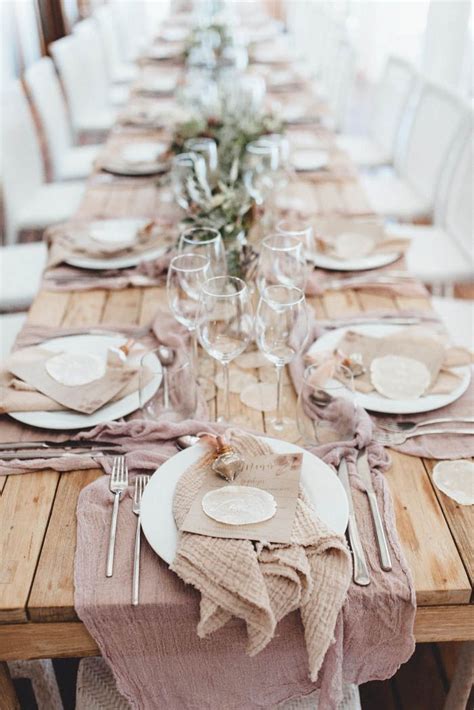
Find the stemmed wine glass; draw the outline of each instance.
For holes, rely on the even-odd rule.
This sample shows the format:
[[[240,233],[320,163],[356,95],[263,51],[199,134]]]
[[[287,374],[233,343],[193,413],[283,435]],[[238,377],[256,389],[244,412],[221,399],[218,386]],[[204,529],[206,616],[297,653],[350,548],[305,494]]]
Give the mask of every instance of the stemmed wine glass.
[[[248,143],[245,152],[245,166],[243,178],[246,189],[249,194],[255,201],[259,205],[261,206],[270,193],[274,185],[273,174],[278,168],[279,159],[277,146],[274,142],[258,139]]]
[[[257,285],[261,294],[267,286],[280,284],[304,289],[306,274],[306,267],[302,242],[295,237],[281,234],[274,234],[263,239],[260,245],[260,251],[257,270]]]
[[[189,138],[184,143],[184,147],[187,152],[198,154],[202,156],[206,164],[207,173],[210,178],[215,174],[218,166],[218,160],[217,145],[214,139],[205,137]]]
[[[224,415],[221,419],[225,421],[230,421],[229,378],[229,363],[245,350],[251,339],[253,332],[253,318],[250,293],[246,284],[240,278],[227,276],[212,277],[202,286],[197,326],[199,341],[202,346],[211,357],[222,363],[224,371]]]
[[[204,188],[210,191],[206,178],[206,163],[202,156],[195,153],[188,152],[179,154],[173,158],[171,168],[171,183],[175,198],[179,206],[186,210],[190,207],[190,186],[192,191],[193,186],[197,181]]]
[[[210,261],[204,254],[184,253],[174,257],[170,263],[167,278],[167,294],[169,307],[175,318],[179,323],[185,326],[191,335],[192,340],[191,353],[191,362],[197,377],[198,365],[196,330],[197,323],[196,318],[198,310],[201,288],[210,275]]]
[[[300,240],[303,246],[303,255],[314,252],[314,232],[312,224],[301,219],[293,218],[295,219],[284,219],[279,221],[276,226],[276,232],[285,236],[292,237]]]
[[[224,244],[220,232],[216,229],[209,227],[193,227],[183,232],[180,237],[178,248],[179,253],[191,252],[197,254],[203,254],[210,260],[210,272],[209,276],[217,276],[226,274],[226,257]]]
[[[282,375],[283,367],[291,362],[296,355],[303,349],[308,335],[308,317],[304,293],[301,289],[294,286],[275,285],[266,287],[261,295],[257,310],[255,326],[258,347],[268,360],[275,365],[277,373],[277,406],[276,417],[271,421],[271,425],[275,431],[280,432],[287,426],[292,426],[292,420],[282,416]]]

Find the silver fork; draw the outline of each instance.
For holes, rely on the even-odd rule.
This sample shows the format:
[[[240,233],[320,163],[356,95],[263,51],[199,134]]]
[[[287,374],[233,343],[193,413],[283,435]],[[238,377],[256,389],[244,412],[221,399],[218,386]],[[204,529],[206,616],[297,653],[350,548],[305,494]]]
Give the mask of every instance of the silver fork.
[[[443,429],[444,428],[426,429],[419,429],[421,430],[406,433],[390,432],[377,430],[374,434],[374,441],[381,444],[389,446],[392,445],[401,445],[405,443],[407,439],[420,436],[455,434],[462,435],[474,435],[474,429],[455,429],[451,428]]]
[[[141,524],[140,514],[141,510],[141,499],[146,486],[148,483],[150,476],[146,475],[138,475],[135,479],[135,483],[133,503],[133,512],[137,517],[134,555],[133,570],[132,593],[132,605],[136,606],[139,602],[140,561]]]
[[[114,556],[116,535],[119,505],[122,493],[128,488],[128,469],[124,456],[118,456],[114,458],[112,471],[110,479],[110,490],[114,495],[114,501],[111,521],[107,559],[106,576],[110,578],[113,574]]]
[[[474,417],[445,417],[429,419],[420,422],[410,421],[389,422],[385,423],[378,423],[379,428],[392,433],[406,433],[413,432],[424,426],[449,423],[474,423]]]

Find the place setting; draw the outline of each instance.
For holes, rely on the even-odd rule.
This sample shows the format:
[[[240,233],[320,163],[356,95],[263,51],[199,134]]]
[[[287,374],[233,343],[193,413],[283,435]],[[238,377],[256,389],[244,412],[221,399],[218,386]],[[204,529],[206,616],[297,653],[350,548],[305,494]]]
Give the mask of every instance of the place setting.
[[[60,211],[42,229],[46,257],[30,312],[18,304],[18,324],[0,358],[0,506],[4,503],[7,570],[0,595],[0,642],[11,633],[5,660],[75,657],[76,707],[275,709],[372,710],[376,705],[409,707],[400,679],[419,668],[416,643],[470,638],[465,619],[472,592],[468,530],[474,468],[473,345],[429,301],[441,284],[419,278],[408,255],[421,229],[447,234],[453,245],[463,230],[462,200],[452,200],[462,140],[446,125],[446,145],[440,158],[435,125],[423,181],[413,172],[410,142],[421,140],[412,127],[423,122],[424,80],[402,86],[406,63],[389,59],[377,93],[372,69],[382,64],[369,47],[351,47],[365,18],[355,18],[350,1],[343,14],[310,2],[303,13],[292,3],[189,2],[135,3],[126,12],[116,3],[80,7],[85,27],[70,37],[84,74],[83,115],[76,115],[68,74],[68,43],[52,45],[34,82],[24,72],[31,103],[50,66],[81,145],[67,148],[85,155],[104,122],[98,98],[128,75],[129,95],[91,153],[90,174],[73,175],[82,192],[75,209]],[[396,217],[367,197],[380,172],[413,189],[430,210]],[[359,163],[348,132],[365,123],[364,142],[387,147],[388,165]],[[42,129],[51,182],[43,185],[45,210],[62,177],[46,124]],[[37,222],[14,216],[20,234]],[[389,225],[414,222],[393,237]],[[436,156],[444,173],[429,177]],[[21,650],[32,632],[36,651]],[[420,53],[423,70],[430,52]],[[436,650],[438,670],[444,655]]]

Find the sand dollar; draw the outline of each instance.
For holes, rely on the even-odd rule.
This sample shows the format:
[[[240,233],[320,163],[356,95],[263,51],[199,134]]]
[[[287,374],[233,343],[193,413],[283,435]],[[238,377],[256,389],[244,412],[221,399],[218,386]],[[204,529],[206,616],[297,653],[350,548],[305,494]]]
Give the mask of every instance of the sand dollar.
[[[372,235],[353,232],[343,232],[336,237],[334,241],[334,252],[336,257],[343,260],[347,260],[366,256],[372,252],[375,245],[375,241]]]
[[[230,525],[239,525],[254,524],[266,521],[274,516],[277,508],[276,502],[273,496],[263,489],[247,486],[239,486],[229,485],[207,493],[202,500],[202,506],[205,513],[211,518],[219,522]]]
[[[256,383],[257,379],[252,374],[232,368],[229,372],[229,392],[238,394],[248,385]],[[224,389],[224,375],[222,371],[217,373],[215,379],[215,383],[219,389]]]
[[[474,462],[467,460],[454,460],[452,461],[442,461],[436,464],[433,470],[433,479],[436,485],[441,491],[461,505],[474,505]]]
[[[106,370],[106,365],[104,359],[97,355],[93,355],[84,353],[61,353],[48,359],[45,364],[46,372],[56,381],[65,386],[79,386],[88,384],[103,377]]]
[[[371,382],[376,390],[385,397],[396,400],[417,399],[429,389],[431,378],[430,373],[425,364],[412,358],[395,355],[388,355],[373,360],[370,367]]]
[[[277,396],[276,391],[276,387],[274,383],[257,383],[246,386],[240,396],[242,403],[251,408],[259,411],[268,412],[275,410],[277,404],[276,400]]]

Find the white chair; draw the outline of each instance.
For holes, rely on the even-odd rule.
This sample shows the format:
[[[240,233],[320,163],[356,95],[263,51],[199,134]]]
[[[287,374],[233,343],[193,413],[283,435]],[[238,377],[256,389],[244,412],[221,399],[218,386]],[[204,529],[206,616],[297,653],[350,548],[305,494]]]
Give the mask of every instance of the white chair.
[[[84,183],[73,181],[62,183],[46,183],[40,145],[29,106],[20,82],[14,80],[2,95],[2,129],[3,191],[6,232],[6,243],[11,244],[16,241],[20,230],[42,230],[48,226],[68,219],[78,208],[84,193]]]
[[[414,111],[407,110],[407,119],[401,125],[402,137],[396,152],[393,171],[383,171],[362,175],[361,179],[370,203],[376,213],[404,221],[416,221],[417,219],[430,218],[433,209],[436,190],[450,149],[466,118],[466,107],[460,98],[442,87],[426,82],[416,92]],[[406,139],[402,138],[405,130]]]
[[[432,300],[433,309],[438,313],[452,339],[453,344],[462,346],[474,352],[474,301],[454,298],[446,298],[434,297]]]
[[[409,62],[397,57],[389,57],[375,94],[371,114],[371,122],[369,135],[341,134],[337,139],[337,143],[340,148],[348,153],[353,162],[361,168],[372,168],[391,164],[394,158],[395,146],[404,110],[407,104],[410,91],[414,84],[415,76],[414,68]]]
[[[411,244],[406,256],[407,266],[410,272],[423,282],[444,290],[449,284],[474,281],[473,208],[472,199],[474,188],[474,150],[473,133],[472,129],[461,132],[444,167],[445,173],[438,188],[435,211],[435,223],[431,226],[400,224],[391,224],[387,226],[387,233],[394,236],[403,236],[411,238]]]
[[[8,246],[0,248],[0,311],[4,312],[24,310],[30,306],[40,286],[41,276],[46,263],[47,253],[46,244],[42,241]]]
[[[17,313],[8,313],[0,315],[0,362],[3,362],[10,353],[17,336],[26,321],[27,316],[27,312],[21,312]]]
[[[109,5],[102,5],[96,9],[93,16],[97,23],[103,46],[107,66],[108,74],[112,81],[118,83],[127,83],[135,79],[138,74],[138,68],[134,63],[125,61],[121,51],[119,31],[115,15]]]
[[[110,104],[107,95],[97,96],[94,89],[95,85],[94,79],[95,71],[93,62],[88,58],[78,37],[74,35],[69,35],[50,44],[49,48],[60,76],[67,100],[73,128],[76,133],[101,132],[109,131],[116,119],[116,112]]]
[[[103,43],[98,24],[93,17],[89,17],[75,25],[74,34],[78,40],[78,48],[83,66],[88,68],[89,89],[97,106],[102,103],[113,106],[121,106],[128,100],[129,92],[126,86],[112,84],[112,78],[109,74]]]
[[[73,146],[73,138],[65,103],[57,75],[52,61],[49,57],[45,57],[29,67],[25,73],[25,79],[28,90],[32,98],[41,123],[48,150],[54,180],[66,180],[87,178],[93,168],[93,164],[102,146],[98,145]]]

